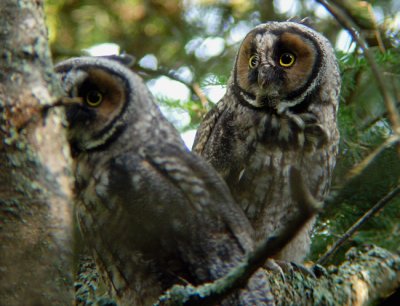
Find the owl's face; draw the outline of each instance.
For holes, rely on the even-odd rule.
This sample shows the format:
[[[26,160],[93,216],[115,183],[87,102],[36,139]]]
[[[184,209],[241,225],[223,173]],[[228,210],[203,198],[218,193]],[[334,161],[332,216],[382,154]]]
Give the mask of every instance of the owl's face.
[[[234,83],[239,89],[239,93],[246,102],[257,108],[273,108],[280,112],[289,107],[300,103],[318,84],[326,64],[327,53],[332,53],[328,55],[333,57],[333,51],[322,49],[321,45],[329,45],[328,41],[321,35],[305,25],[293,22],[272,22],[258,26],[248,33],[241,45],[237,55],[235,69],[233,73]]]
[[[62,85],[68,96],[74,100],[74,104],[66,108],[67,119],[69,124],[68,133],[68,138],[74,152],[85,151],[89,151],[104,146],[114,140],[126,127],[127,123],[124,117],[129,109],[136,106],[130,104],[137,103],[136,107],[140,107],[140,99],[136,98],[135,93],[144,89],[140,88],[131,88],[133,83],[138,87],[144,86],[139,78],[131,71],[123,65],[114,60],[110,60],[105,58],[87,58],[83,57],[66,61],[56,66],[56,70],[61,77]],[[125,76],[136,77],[135,82],[128,82]]]

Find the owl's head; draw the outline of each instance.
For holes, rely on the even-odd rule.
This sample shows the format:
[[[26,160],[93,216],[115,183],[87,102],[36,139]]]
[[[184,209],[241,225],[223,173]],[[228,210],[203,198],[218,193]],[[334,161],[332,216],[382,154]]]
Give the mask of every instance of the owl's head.
[[[286,21],[288,22],[271,22],[259,25],[247,34],[239,49],[232,77],[234,91],[240,100],[256,108],[267,108],[274,109],[279,113],[299,104],[312,94],[329,71],[336,75],[331,78],[338,77],[337,63],[333,50],[328,40],[320,34],[306,25],[296,22]]]
[[[62,87],[67,95],[75,102],[66,107],[67,120],[69,124],[68,129],[68,139],[74,151],[88,151],[101,149],[111,143],[132,123],[137,119],[137,108],[145,112],[152,105],[146,100],[152,99],[141,79],[117,58],[95,57],[81,57],[67,60],[56,65],[55,70],[60,75]]]

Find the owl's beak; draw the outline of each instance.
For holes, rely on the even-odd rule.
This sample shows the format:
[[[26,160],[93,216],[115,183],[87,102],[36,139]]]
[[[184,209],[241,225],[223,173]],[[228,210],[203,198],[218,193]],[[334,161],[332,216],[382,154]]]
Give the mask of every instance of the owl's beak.
[[[279,85],[280,79],[279,81],[278,74],[275,68],[270,64],[267,63],[262,65],[258,69],[258,78],[257,82],[258,82],[259,89],[256,95],[257,105],[263,106],[267,105],[272,108],[275,108],[277,104],[277,100],[279,96]]]
[[[268,64],[264,64],[258,68],[258,83],[259,87],[265,89],[272,83],[274,79],[274,75],[272,67]]]

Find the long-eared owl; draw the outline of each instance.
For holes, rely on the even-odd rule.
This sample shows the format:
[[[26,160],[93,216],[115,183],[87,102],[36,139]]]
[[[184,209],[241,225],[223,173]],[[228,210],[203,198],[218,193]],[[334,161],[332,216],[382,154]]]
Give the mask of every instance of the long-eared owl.
[[[93,251],[99,268],[113,295],[121,305],[152,305],[163,291],[175,284],[199,284],[219,278],[240,262],[254,246],[251,226],[241,209],[233,200],[225,183],[211,166],[186,148],[174,127],[162,116],[151,95],[139,76],[126,67],[117,58],[83,57],[63,61],[56,66],[62,85],[72,104],[66,107],[68,126],[67,131],[74,162],[76,209],[78,222],[84,239]],[[265,276],[259,270],[249,281],[246,288],[224,300],[223,305],[273,305]]]
[[[298,213],[296,201],[290,193],[289,178],[289,171],[292,166],[298,168],[309,190],[316,200],[322,201],[328,192],[338,149],[339,133],[337,127],[337,115],[341,80],[335,55],[332,47],[328,40],[316,31],[301,22],[270,22],[257,26],[247,34],[240,46],[228,84],[226,94],[206,116],[197,132],[193,150],[210,162],[226,181],[235,199],[247,215],[255,230],[257,241],[263,240],[276,230],[285,225],[290,215]],[[277,256],[278,259],[300,262],[304,259],[310,247],[310,231],[315,221],[314,217]]]

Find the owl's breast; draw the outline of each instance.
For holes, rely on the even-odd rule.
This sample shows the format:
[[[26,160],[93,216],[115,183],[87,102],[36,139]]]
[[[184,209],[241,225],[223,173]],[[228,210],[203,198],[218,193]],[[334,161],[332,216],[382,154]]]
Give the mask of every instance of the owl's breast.
[[[273,112],[268,112],[263,115],[256,125],[258,142],[269,148],[278,148],[285,151],[296,150],[313,150],[321,147],[328,142],[328,134],[325,128],[320,124],[315,116],[309,113],[297,114],[288,112],[284,114],[280,115]]]
[[[293,166],[300,171],[304,180],[312,195],[319,201],[323,199],[328,190],[336,156],[331,152],[336,150],[335,146],[314,146],[312,150],[298,144],[289,142],[290,138],[282,140],[286,146],[276,144],[272,140],[279,141],[279,135],[272,134],[271,139],[266,138],[256,142],[254,151],[247,159],[239,173],[236,183],[230,186],[235,198],[251,221],[257,233],[271,233],[277,229],[289,219],[291,215],[298,212],[298,205],[292,195],[289,178],[290,171]],[[300,130],[290,131],[294,138],[305,132]],[[265,133],[261,135],[267,137]]]

